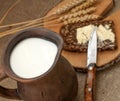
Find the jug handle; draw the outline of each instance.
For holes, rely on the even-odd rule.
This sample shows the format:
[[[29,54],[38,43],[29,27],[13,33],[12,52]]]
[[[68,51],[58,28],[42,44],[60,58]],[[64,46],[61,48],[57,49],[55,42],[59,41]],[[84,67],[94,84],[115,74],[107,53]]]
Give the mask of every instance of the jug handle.
[[[18,94],[17,91],[17,89],[10,89],[0,86],[0,96],[3,97],[10,99],[12,99],[21,100],[21,99]],[[2,69],[1,67],[0,69],[0,81],[5,80],[3,79],[7,78],[7,76]]]

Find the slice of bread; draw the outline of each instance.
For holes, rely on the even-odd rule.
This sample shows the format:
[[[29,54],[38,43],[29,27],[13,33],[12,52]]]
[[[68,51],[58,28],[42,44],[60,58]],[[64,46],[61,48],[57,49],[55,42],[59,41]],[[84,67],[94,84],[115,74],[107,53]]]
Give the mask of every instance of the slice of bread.
[[[64,49],[69,51],[78,52],[85,52],[87,51],[88,43],[90,36],[94,28],[94,26],[97,26],[97,33],[98,43],[97,47],[98,45],[98,49],[99,51],[108,50],[112,50],[116,49],[116,44],[114,26],[114,22],[112,21],[92,21],[90,22],[85,22],[81,23],[81,22],[73,24],[70,24],[62,26],[61,30],[60,28],[60,33],[63,38],[64,42]]]

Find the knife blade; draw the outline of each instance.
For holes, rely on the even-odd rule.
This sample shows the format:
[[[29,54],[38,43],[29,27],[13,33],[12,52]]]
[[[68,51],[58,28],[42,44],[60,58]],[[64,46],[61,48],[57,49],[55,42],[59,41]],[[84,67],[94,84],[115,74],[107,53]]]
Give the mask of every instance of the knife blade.
[[[88,45],[87,56],[87,64],[88,68],[91,63],[95,63],[96,65],[97,57],[97,36],[96,32],[97,28],[96,26],[91,34]]]
[[[97,28],[96,26],[91,34],[88,45],[87,58],[87,63],[88,71],[86,80],[85,89],[85,101],[94,101],[94,89],[95,83],[96,69],[97,55]]]

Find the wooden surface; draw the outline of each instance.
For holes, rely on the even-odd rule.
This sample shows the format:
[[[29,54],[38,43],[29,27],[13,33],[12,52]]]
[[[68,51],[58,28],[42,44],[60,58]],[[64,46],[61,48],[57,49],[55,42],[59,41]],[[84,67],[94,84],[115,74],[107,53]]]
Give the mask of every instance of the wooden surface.
[[[62,55],[66,58],[67,58],[68,61],[73,65],[75,69],[82,71],[85,71],[86,69],[87,54],[85,53],[80,53],[74,52],[64,51],[63,49]],[[96,11],[93,13],[96,14],[103,16],[114,7],[114,3],[113,0],[98,0],[95,5],[96,7]],[[102,57],[104,57],[103,53],[104,55],[103,51],[102,53],[98,54],[98,58],[97,67],[102,68],[100,67],[105,67],[107,63],[108,64],[111,60],[108,58],[102,59]],[[45,25],[45,27],[58,33],[59,33],[60,29],[62,25],[62,24],[57,25],[59,26],[54,26],[50,27],[47,25]],[[65,0],[67,1],[62,2],[51,10],[48,14],[48,15],[55,11],[57,8],[62,7],[62,5],[67,4],[65,3],[72,1],[70,0]],[[107,56],[112,54],[111,53],[106,56],[109,57]]]
[[[96,94],[95,99],[96,97],[96,101],[120,101],[120,79],[120,62],[118,62],[118,63],[103,71],[99,72],[97,72],[96,83],[96,91],[95,89]],[[18,6],[13,9],[3,23],[3,24],[7,24],[17,22],[28,20],[40,17],[41,16],[45,15],[45,13],[51,9],[54,5],[60,1],[60,0],[26,0],[22,0],[18,5]],[[86,74],[76,72],[77,74],[79,85],[78,97],[77,97],[76,101],[84,101],[84,89]],[[0,0],[0,13],[1,11],[0,18],[1,18],[3,14],[4,14],[7,9],[15,0]],[[15,88],[16,87],[16,83],[15,81],[10,79],[7,79],[2,82],[0,82],[0,85],[11,88]],[[116,6],[110,11],[109,15],[114,12],[120,9],[120,0],[115,0]],[[0,54],[2,50],[2,44],[3,46],[6,40],[7,42],[7,38],[5,41],[1,40],[0,43]],[[0,97],[0,101],[21,101],[19,100],[11,100]],[[106,16],[108,16],[107,14]],[[0,56],[1,58],[1,54]]]

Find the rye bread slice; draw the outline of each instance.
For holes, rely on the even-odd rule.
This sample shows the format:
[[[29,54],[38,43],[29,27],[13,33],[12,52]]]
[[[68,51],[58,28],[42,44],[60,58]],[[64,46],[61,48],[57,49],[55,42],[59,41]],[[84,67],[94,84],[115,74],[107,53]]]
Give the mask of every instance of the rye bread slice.
[[[77,52],[86,52],[87,50],[88,44],[88,40],[86,43],[82,44],[78,43],[77,37],[77,33],[76,29],[81,28],[83,27],[91,24],[95,26],[103,25],[105,28],[105,25],[109,25],[109,29],[115,34],[114,26],[114,22],[110,20],[109,21],[107,20],[105,21],[98,21],[84,22],[82,23],[80,22],[72,24],[65,25],[61,27],[60,32],[61,36],[63,37],[64,43],[64,49],[68,51]],[[98,44],[97,46],[99,47],[97,47],[99,51],[110,50],[115,50],[117,46],[116,43],[116,39],[113,43],[111,40],[107,39],[108,40],[100,41],[98,39]]]

